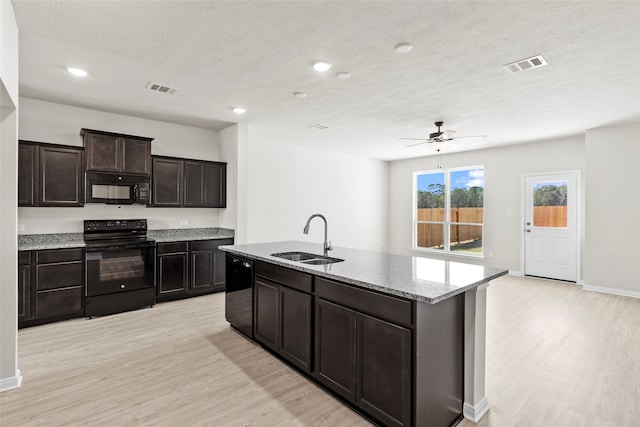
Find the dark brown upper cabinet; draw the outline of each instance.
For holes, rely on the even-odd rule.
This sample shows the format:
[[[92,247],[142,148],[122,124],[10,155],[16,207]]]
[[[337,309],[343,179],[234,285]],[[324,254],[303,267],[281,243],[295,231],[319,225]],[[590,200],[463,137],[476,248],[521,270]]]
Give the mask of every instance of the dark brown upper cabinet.
[[[18,153],[18,206],[83,207],[83,160],[84,150],[80,147],[75,147],[26,141],[20,141]]]
[[[149,175],[151,171],[151,142],[153,138],[142,137],[94,130],[82,128],[80,134],[83,138],[86,154],[86,171],[98,171]]]
[[[158,156],[152,156],[152,206],[161,207],[195,207],[222,208],[226,207],[226,163]]]

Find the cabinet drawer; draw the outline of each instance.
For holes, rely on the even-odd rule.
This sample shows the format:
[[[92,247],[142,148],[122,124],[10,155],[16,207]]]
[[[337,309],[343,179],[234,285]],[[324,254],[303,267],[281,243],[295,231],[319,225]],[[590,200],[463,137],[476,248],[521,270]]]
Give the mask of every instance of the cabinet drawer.
[[[377,293],[332,281],[316,277],[316,295],[325,299],[370,315],[395,323],[408,326],[412,326],[412,305],[411,301]]]
[[[31,263],[31,252],[27,251],[19,251],[18,254],[18,264],[19,266],[30,265]]]
[[[36,317],[45,317],[70,313],[77,312],[82,310],[82,287],[71,287],[62,289],[37,292],[36,297]]]
[[[36,263],[40,264],[61,262],[76,261],[82,261],[83,257],[83,249],[79,248],[72,249],[60,249],[37,251],[36,254]]]
[[[312,276],[308,274],[270,264],[260,262],[256,262],[255,267],[255,274],[259,275],[272,280],[276,282],[304,292],[311,293],[313,289],[312,284]]]
[[[199,240],[195,241],[191,241],[191,250],[195,251],[199,251],[216,249],[218,245],[219,245],[218,240]]]
[[[173,242],[169,243],[157,243],[157,254],[167,253],[188,252],[188,242]]]
[[[83,273],[82,262],[70,262],[70,263],[39,265],[36,266],[36,290],[45,290],[76,286],[82,286],[83,280]]]
[[[198,251],[203,250],[207,250],[216,249],[222,245],[233,245],[233,239],[213,239],[211,240],[199,240],[191,242],[191,250]]]

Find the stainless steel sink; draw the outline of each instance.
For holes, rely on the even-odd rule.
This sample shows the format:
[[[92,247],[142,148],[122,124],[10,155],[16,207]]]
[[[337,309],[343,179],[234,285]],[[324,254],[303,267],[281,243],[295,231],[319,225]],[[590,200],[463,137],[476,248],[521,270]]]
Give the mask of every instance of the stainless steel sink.
[[[309,253],[296,251],[286,252],[270,254],[272,256],[288,260],[293,261],[299,262],[311,265],[323,265],[335,263],[345,261],[338,258],[326,257],[322,255],[317,255]]]

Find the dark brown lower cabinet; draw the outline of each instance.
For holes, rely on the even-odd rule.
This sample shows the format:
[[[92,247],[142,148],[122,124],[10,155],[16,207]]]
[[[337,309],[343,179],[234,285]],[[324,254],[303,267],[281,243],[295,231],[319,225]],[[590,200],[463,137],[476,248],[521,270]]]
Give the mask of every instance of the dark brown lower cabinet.
[[[299,368],[307,373],[311,372],[312,336],[312,323],[313,297],[308,293],[282,285],[271,279],[279,280],[295,286],[302,284],[302,288],[310,292],[311,276],[296,272],[291,275],[280,275],[279,272],[287,272],[286,269],[273,268],[268,270],[261,270],[266,264],[257,264],[256,271],[267,275],[271,278],[256,275],[254,279],[254,338],[259,342],[268,347]]]
[[[80,248],[64,249],[44,250],[19,253],[19,278],[18,289],[19,307],[19,327],[29,326],[76,317],[82,317],[84,313],[84,250]]]
[[[319,381],[336,393],[355,404],[376,419],[390,426],[407,426],[411,424],[411,330],[318,298],[316,302],[315,343],[316,362],[315,375]]]
[[[156,282],[157,296],[157,301],[165,301],[225,290],[225,260],[224,253],[219,250],[219,246],[233,244],[233,239],[215,239],[213,240],[202,240],[187,242],[162,242],[157,244]]]
[[[31,319],[31,315],[30,302],[32,274],[31,273],[32,268],[31,261],[31,252],[18,252],[18,321],[21,322]]]
[[[180,296],[185,295],[188,289],[188,263],[189,259],[188,242],[173,242],[171,243],[158,243],[156,251],[157,255],[156,271],[156,282],[157,300],[168,299],[174,296]]]

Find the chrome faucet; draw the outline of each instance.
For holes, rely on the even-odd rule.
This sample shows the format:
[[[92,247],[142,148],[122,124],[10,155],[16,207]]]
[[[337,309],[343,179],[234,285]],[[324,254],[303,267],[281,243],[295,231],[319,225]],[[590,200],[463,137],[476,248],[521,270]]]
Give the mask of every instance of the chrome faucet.
[[[324,243],[323,247],[324,251],[324,257],[328,256],[328,251],[333,249],[330,242],[327,239],[327,221],[325,217],[323,215],[319,214],[312,214],[308,219],[304,228],[303,233],[308,235],[310,222],[314,217],[317,217],[321,218],[324,222],[325,227],[324,232]]]

